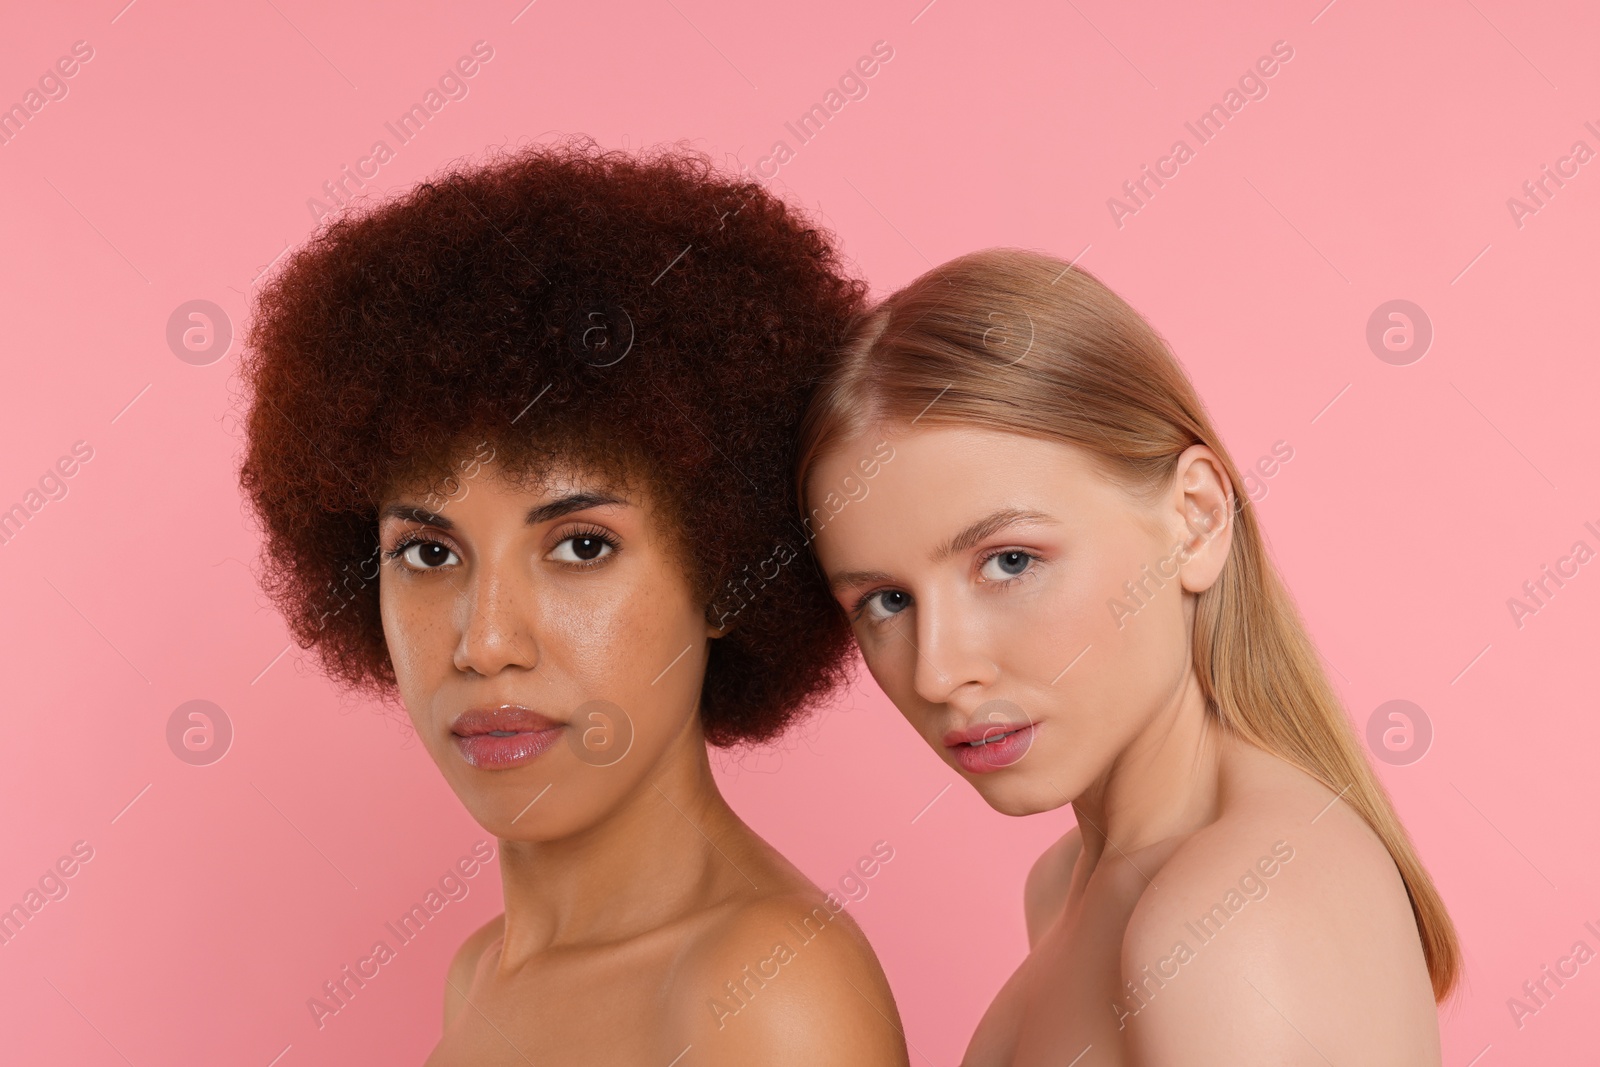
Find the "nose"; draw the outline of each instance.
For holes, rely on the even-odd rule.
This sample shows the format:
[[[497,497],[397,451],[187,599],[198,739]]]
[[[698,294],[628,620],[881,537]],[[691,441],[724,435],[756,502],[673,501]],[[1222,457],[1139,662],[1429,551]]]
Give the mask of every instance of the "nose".
[[[509,667],[536,669],[539,660],[537,636],[530,622],[533,593],[525,579],[520,579],[505,565],[490,561],[478,561],[461,587],[456,603],[458,640],[453,657],[455,667],[460,671],[492,676]]]
[[[997,680],[998,668],[984,643],[980,622],[976,614],[962,610],[960,603],[936,596],[924,595],[916,603],[914,688],[920,697],[932,703],[945,704],[965,686],[989,687]]]

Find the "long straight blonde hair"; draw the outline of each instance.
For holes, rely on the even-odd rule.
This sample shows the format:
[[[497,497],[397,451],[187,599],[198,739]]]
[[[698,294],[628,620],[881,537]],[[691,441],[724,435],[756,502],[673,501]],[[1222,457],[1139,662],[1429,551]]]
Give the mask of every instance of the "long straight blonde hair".
[[[929,271],[887,298],[856,322],[842,353],[822,382],[803,424],[797,477],[803,509],[808,472],[830,446],[879,423],[965,424],[1065,443],[1089,452],[1105,473],[1136,492],[1152,493],[1169,485],[1179,454],[1196,443],[1218,454],[1235,489],[1235,530],[1228,558],[1217,581],[1197,597],[1192,660],[1208,709],[1224,727],[1309,773],[1358,811],[1387,848],[1407,888],[1437,1003],[1449,997],[1461,974],[1460,950],[1451,918],[1352,729],[1292,600],[1268,556],[1257,516],[1237,495],[1243,481],[1191,383],[1159,334],[1134,309],[1088,272],[1046,255],[1015,249],[991,249],[962,256]]]

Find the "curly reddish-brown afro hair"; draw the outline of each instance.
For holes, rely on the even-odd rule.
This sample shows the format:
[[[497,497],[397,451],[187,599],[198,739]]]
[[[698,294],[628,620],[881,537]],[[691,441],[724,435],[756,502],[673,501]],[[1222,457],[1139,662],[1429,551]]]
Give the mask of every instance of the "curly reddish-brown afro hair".
[[[457,165],[395,199],[349,210],[296,250],[257,296],[240,370],[250,398],[240,482],[263,530],[263,587],[286,617],[293,638],[343,684],[393,701],[398,691],[378,612],[377,509],[396,486],[442,480],[477,441],[486,441],[500,467],[535,477],[555,459],[643,482],[669,518],[709,620],[732,628],[712,644],[700,711],[707,741],[721,746],[769,739],[848,676],[851,635],[808,555],[792,492],[797,429],[821,364],[865,303],[866,285],[846,272],[829,236],[753,181],[719,173],[703,155],[678,148],[640,154],[606,151],[582,139],[507,153],[480,165]]]

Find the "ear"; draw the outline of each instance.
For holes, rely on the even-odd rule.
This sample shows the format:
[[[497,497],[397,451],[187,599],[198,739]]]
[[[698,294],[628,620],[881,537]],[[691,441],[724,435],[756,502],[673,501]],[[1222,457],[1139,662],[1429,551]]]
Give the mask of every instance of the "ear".
[[[708,638],[714,640],[725,636],[734,629],[737,623],[737,612],[717,612],[709,605],[706,611],[706,634]]]
[[[1221,459],[1207,446],[1196,443],[1181,453],[1176,465],[1166,513],[1173,534],[1180,579],[1185,591],[1198,594],[1211,587],[1220,575],[1228,557],[1234,528],[1233,518],[1235,499],[1231,483]]]

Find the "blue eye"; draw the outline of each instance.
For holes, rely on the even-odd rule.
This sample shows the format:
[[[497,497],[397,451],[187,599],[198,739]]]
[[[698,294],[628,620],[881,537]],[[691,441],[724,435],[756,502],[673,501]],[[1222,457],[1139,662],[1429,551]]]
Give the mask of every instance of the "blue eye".
[[[897,590],[887,590],[870,594],[861,600],[857,610],[858,617],[864,610],[873,621],[881,621],[900,613],[910,606],[911,600],[908,594]]]
[[[994,554],[985,559],[980,569],[980,576],[986,580],[1001,581],[1019,576],[1026,571],[1035,558],[1029,553],[1018,550],[1005,550]]]

